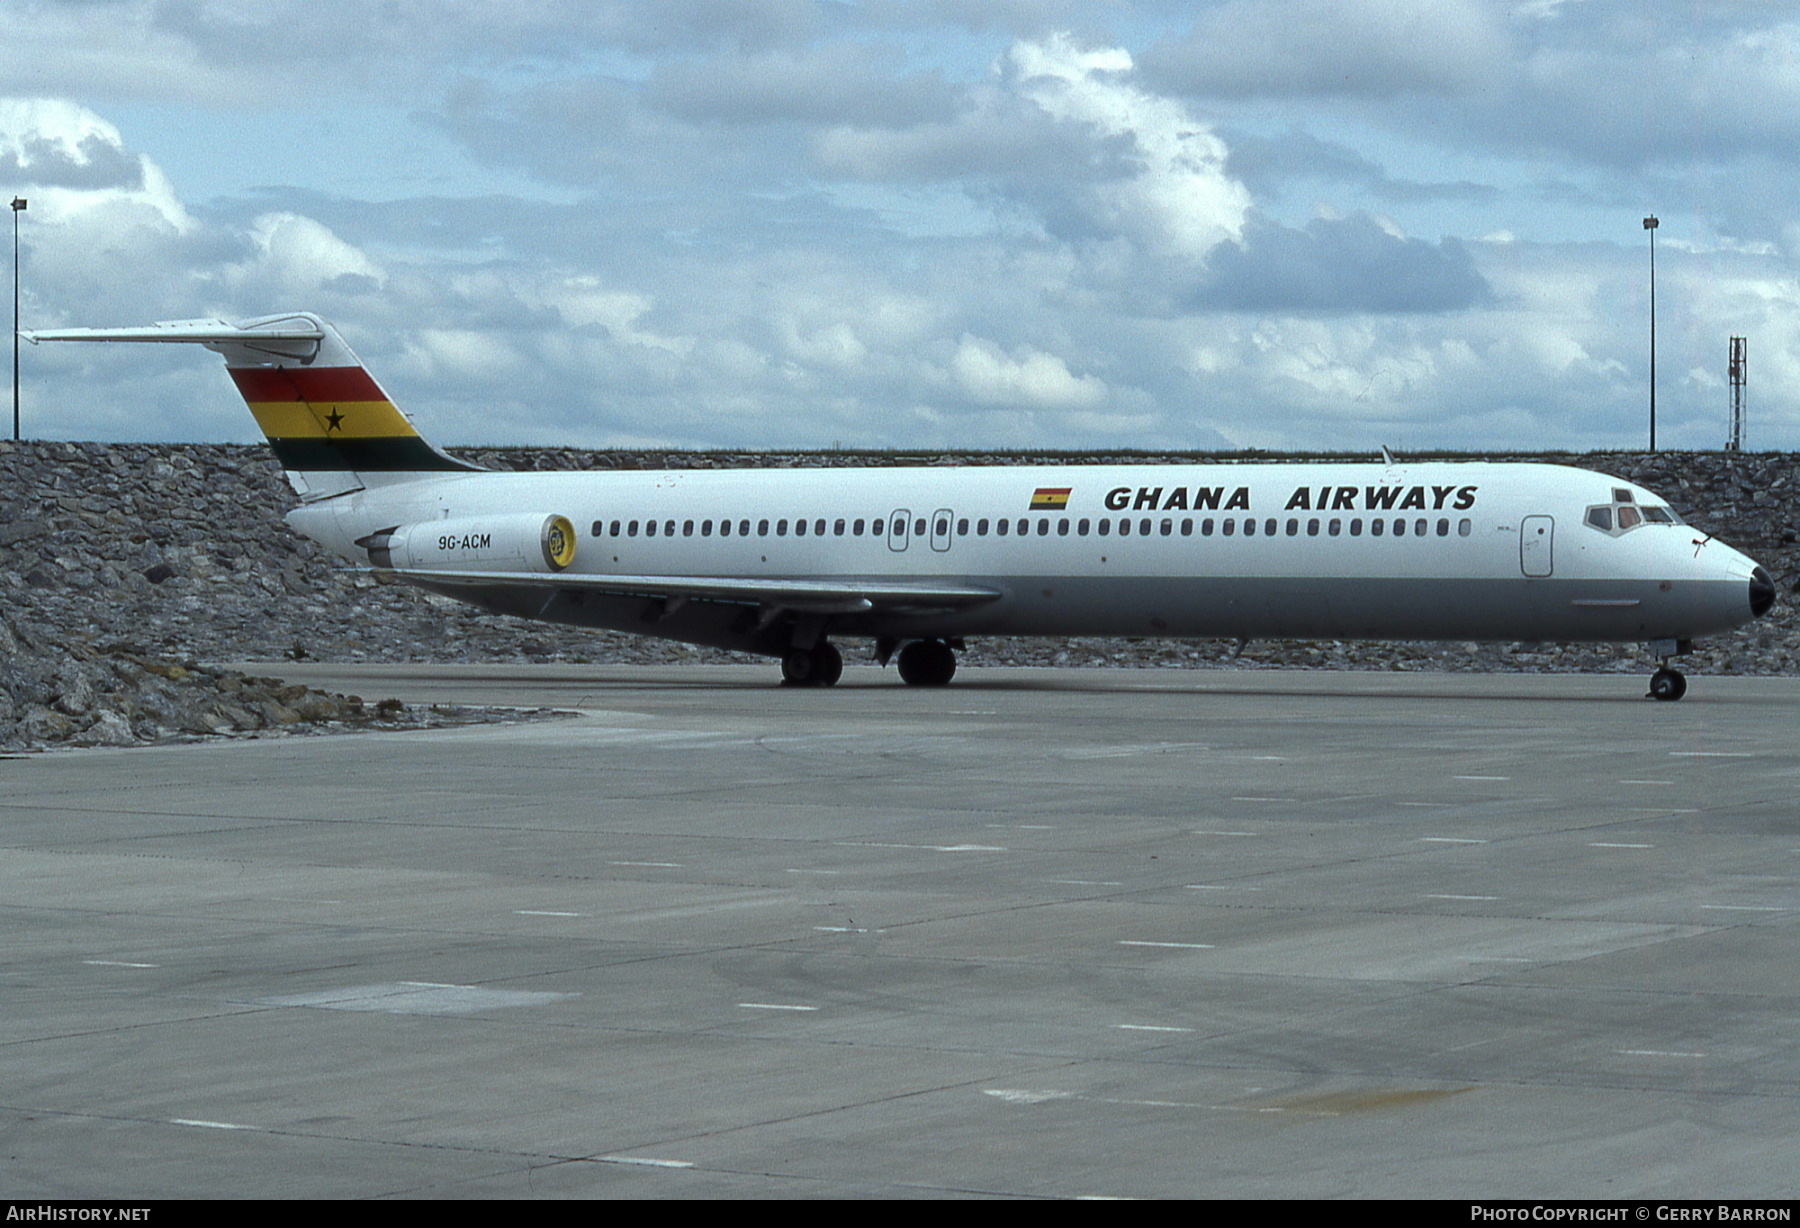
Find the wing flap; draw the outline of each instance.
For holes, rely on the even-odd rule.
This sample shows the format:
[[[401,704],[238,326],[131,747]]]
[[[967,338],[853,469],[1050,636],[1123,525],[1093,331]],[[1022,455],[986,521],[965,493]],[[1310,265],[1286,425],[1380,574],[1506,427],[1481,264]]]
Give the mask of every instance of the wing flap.
[[[999,599],[1000,590],[978,585],[924,580],[916,582],[848,579],[764,579],[749,577],[658,576],[512,572],[466,572],[429,569],[378,569],[378,573],[431,589],[497,587],[588,592],[617,596],[662,599],[680,598],[755,606],[774,606],[805,613],[862,613],[877,609],[896,612],[962,609]]]

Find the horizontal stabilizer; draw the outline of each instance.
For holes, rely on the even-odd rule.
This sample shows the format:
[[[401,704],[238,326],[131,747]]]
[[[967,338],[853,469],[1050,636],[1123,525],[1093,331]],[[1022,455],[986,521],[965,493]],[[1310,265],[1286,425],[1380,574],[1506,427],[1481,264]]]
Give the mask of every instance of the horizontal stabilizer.
[[[215,319],[161,322],[135,328],[82,328],[31,330],[20,332],[23,338],[33,344],[45,341],[177,342],[202,344],[288,342],[320,342],[325,334],[319,326],[297,321],[278,328],[246,328]]]

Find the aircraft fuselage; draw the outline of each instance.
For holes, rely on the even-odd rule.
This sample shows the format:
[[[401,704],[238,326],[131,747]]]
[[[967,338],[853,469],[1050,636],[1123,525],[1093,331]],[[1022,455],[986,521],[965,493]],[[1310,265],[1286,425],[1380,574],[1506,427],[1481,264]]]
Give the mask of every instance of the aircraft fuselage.
[[[520,514],[564,516],[578,535],[563,592],[461,583],[442,590],[509,613],[776,654],[787,649],[782,637],[703,596],[670,610],[667,599],[575,589],[579,577],[732,577],[746,580],[945,581],[994,591],[992,601],[956,609],[878,607],[826,611],[831,634],[901,639],[987,635],[1088,635],[1259,638],[1678,641],[1726,630],[1754,617],[1756,563],[1676,518],[1657,495],[1617,478],[1550,464],[1384,464],[1286,464],[637,471],[455,474],[380,486],[301,507],[289,516],[295,528],[359,564],[371,561],[360,541],[385,527],[408,526],[415,543],[407,578],[430,586],[430,571],[516,573],[520,550],[504,553],[503,518]],[[1608,529],[1591,524],[1592,508],[1607,508]]]

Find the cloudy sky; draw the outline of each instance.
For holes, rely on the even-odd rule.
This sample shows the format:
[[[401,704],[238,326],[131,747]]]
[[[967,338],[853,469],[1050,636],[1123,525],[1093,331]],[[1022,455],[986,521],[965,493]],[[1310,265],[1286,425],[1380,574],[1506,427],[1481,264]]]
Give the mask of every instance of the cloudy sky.
[[[1785,5],[1619,0],[1238,0],[1168,3],[971,0],[620,0],[0,0],[0,193],[23,196],[23,326],[110,325],[311,308],[335,321],[395,399],[441,442],[726,447],[1639,448],[1648,434],[1648,213],[1657,213],[1658,442],[1716,448],[1727,434],[1726,342],[1749,336],[1749,446],[1800,448],[1800,23]],[[24,347],[26,432],[72,439],[253,439],[254,428],[211,354],[187,347]]]

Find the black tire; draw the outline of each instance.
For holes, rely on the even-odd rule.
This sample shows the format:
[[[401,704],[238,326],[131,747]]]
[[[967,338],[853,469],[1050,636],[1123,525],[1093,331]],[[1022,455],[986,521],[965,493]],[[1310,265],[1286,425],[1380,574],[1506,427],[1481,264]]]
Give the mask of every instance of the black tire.
[[[1665,667],[1659,669],[1652,675],[1648,697],[1661,701],[1671,702],[1680,700],[1686,694],[1687,684],[1685,677],[1680,671]]]
[[[843,659],[838,649],[828,642],[820,642],[811,652],[814,673],[811,685],[826,687],[835,685],[843,674]]]
[[[810,652],[802,650],[792,650],[783,657],[781,665],[782,681],[785,686],[805,686],[814,685],[816,671],[814,655]]]
[[[920,640],[908,644],[901,651],[897,660],[898,671],[903,682],[912,686],[944,686],[950,682],[957,668],[953,651],[940,640]]]
[[[792,650],[782,658],[783,685],[795,686],[827,687],[834,685],[842,676],[843,664],[841,653],[830,642],[821,642],[809,650]]]

